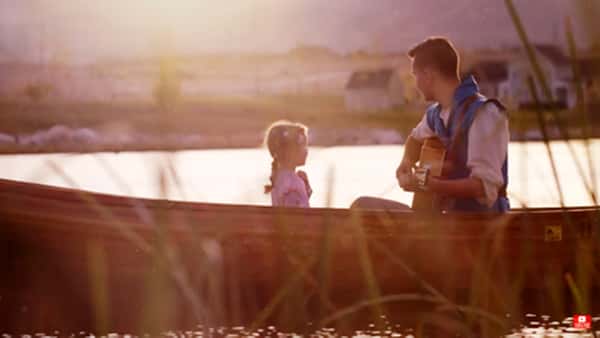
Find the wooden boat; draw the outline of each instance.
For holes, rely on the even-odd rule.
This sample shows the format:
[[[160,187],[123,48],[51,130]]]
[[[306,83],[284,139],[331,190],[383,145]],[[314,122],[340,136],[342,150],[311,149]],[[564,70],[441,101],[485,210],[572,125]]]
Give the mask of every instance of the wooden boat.
[[[400,322],[406,319],[423,319],[424,314],[457,313],[495,324],[508,313],[517,316],[525,311],[569,316],[578,304],[598,312],[598,286],[600,229],[599,208],[539,209],[517,210],[504,215],[419,215],[410,213],[332,209],[293,209],[180,202],[130,198],[0,179],[0,326],[5,332],[100,331],[134,332],[226,325],[273,325],[298,332],[306,328],[306,324],[343,327],[384,320]],[[569,290],[575,290],[579,297],[574,301]]]

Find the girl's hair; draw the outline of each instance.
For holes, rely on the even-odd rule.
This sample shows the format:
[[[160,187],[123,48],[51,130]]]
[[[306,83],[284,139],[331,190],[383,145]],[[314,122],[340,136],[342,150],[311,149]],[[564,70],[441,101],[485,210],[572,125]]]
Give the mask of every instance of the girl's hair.
[[[266,132],[264,143],[267,147],[273,159],[271,166],[270,184],[265,186],[265,194],[270,193],[274,187],[274,183],[277,171],[279,168],[279,162],[291,145],[297,145],[301,142],[303,142],[307,135],[308,128],[300,123],[296,123],[284,120],[280,120],[270,125]]]

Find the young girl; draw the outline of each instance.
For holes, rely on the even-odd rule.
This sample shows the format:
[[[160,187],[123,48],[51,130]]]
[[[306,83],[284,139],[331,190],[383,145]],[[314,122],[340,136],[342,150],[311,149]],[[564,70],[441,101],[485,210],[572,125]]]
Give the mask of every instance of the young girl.
[[[309,207],[309,201],[312,191],[305,171],[296,171],[296,168],[305,164],[306,158],[308,153],[307,142],[307,128],[301,124],[284,121],[278,121],[271,125],[267,131],[265,142],[273,159],[270,179],[271,184],[265,186],[265,193],[271,193],[272,206],[291,207]]]

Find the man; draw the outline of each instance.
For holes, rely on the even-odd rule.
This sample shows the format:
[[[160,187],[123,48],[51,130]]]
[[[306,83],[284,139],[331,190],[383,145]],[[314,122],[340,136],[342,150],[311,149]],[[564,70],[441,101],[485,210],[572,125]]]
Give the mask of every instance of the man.
[[[471,75],[461,81],[459,74],[459,55],[449,40],[439,37],[433,37],[427,39],[410,50],[408,54],[412,61],[412,71],[417,87],[427,101],[434,102],[427,110],[419,124],[413,129],[404,146],[404,155],[396,173],[399,185],[407,191],[415,191],[418,184],[411,167],[418,161],[421,147],[426,138],[436,137],[441,141],[446,149],[446,160],[442,176],[428,178],[423,189],[440,197],[443,202],[440,207],[440,211],[457,212],[505,212],[509,209],[506,188],[508,182],[507,169],[507,151],[509,139],[508,120],[504,107],[496,100],[486,98],[479,93],[478,85]],[[352,208],[409,209],[406,205],[392,201],[369,197],[361,197],[353,203]]]

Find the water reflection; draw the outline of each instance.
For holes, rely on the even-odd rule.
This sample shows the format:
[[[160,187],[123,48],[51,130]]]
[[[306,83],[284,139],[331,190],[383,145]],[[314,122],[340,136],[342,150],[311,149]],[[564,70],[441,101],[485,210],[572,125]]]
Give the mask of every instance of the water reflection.
[[[200,324],[195,330],[181,331],[168,331],[158,335],[151,335],[145,334],[141,335],[110,333],[100,337],[105,338],[136,338],[140,337],[149,338],[153,337],[172,338],[199,338],[203,337],[218,338],[249,338],[272,337],[282,338],[319,337],[339,337],[368,338],[383,337],[394,338],[398,337],[411,338],[419,336],[427,337],[441,333],[438,331],[429,331],[425,329],[421,332],[411,327],[402,327],[398,325],[393,325],[388,322],[385,328],[377,329],[373,323],[367,329],[350,332],[339,332],[334,328],[320,328],[307,333],[283,332],[272,326],[264,328],[252,329],[243,326],[225,327],[204,327]],[[511,333],[505,335],[506,338],[550,337],[575,338],[592,338],[600,335],[600,317],[593,317],[593,329],[575,329],[572,324],[573,318],[569,317],[560,322],[551,320],[549,316],[542,316],[538,319],[535,314],[528,314],[526,324],[522,325],[517,329],[513,329]],[[2,334],[2,338],[60,338],[64,337],[75,338],[97,338],[93,333],[82,331],[78,333],[66,333],[55,331],[51,334],[41,333],[16,335]]]

